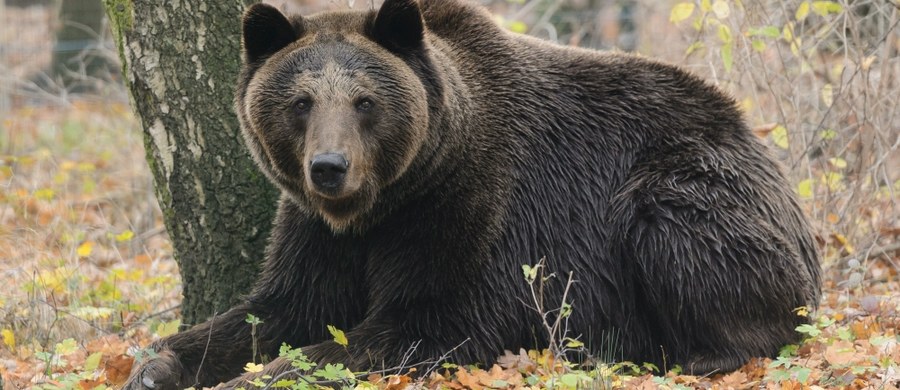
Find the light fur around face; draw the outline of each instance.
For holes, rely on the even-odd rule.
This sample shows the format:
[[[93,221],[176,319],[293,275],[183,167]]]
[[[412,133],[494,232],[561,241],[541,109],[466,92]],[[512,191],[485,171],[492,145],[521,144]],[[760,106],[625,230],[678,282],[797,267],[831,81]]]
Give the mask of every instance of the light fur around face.
[[[348,33],[342,30],[355,24],[338,25],[321,23],[313,17],[304,21],[304,36],[287,48],[277,53],[257,69],[250,82],[242,103],[243,115],[247,120],[245,132],[253,151],[267,175],[297,201],[319,215],[337,232],[351,228],[377,203],[380,189],[401,177],[417,155],[421,145],[427,140],[428,110],[425,89],[408,65],[367,36],[358,32]],[[340,153],[350,162],[345,181],[339,192],[327,194],[316,190],[310,179],[310,164],[314,156],[324,153]],[[312,106],[308,113],[297,113],[291,105],[301,98],[309,101]],[[361,99],[369,99],[374,105],[371,112],[361,113],[354,107]]]

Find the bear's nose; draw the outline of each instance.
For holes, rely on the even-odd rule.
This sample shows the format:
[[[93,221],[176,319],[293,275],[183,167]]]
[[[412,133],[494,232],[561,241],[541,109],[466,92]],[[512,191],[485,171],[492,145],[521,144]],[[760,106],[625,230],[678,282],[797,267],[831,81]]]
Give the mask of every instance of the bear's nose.
[[[310,168],[311,180],[318,190],[328,192],[334,191],[341,187],[344,181],[349,164],[345,157],[341,154],[335,153],[324,153],[315,156],[312,160]]]

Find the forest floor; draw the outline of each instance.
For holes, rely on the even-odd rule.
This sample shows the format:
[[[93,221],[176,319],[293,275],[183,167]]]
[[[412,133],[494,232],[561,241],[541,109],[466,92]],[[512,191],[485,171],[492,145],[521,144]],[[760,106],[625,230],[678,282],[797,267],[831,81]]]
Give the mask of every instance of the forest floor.
[[[37,388],[101,388],[121,386],[131,369],[135,349],[179,330],[180,277],[154,196],[150,173],[145,163],[141,132],[126,103],[76,103],[63,108],[21,107],[10,113],[0,125],[0,338],[0,389]],[[507,353],[494,368],[458,367],[448,362],[416,382],[405,372],[361,376],[363,381],[344,381],[352,388],[400,389],[412,385],[434,388],[468,389],[536,387],[545,388],[647,388],[790,389],[813,388],[898,389],[900,383],[900,287],[896,237],[900,232],[893,196],[887,191],[862,209],[858,221],[877,237],[860,248],[855,236],[817,225],[825,272],[824,298],[818,311],[797,314],[810,316],[811,324],[797,328],[806,341],[785,348],[777,359],[755,359],[736,372],[698,377],[636,363],[613,363],[581,368],[553,358],[548,352],[522,351]],[[325,368],[311,377],[328,377],[336,367]]]

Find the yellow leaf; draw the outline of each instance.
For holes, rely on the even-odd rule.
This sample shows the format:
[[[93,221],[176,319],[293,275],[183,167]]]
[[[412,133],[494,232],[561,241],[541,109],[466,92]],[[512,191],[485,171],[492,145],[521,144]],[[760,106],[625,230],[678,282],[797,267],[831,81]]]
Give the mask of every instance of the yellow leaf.
[[[754,108],[755,106],[754,101],[750,98],[749,97],[740,101],[740,102],[739,106],[742,112],[747,113],[751,112]]]
[[[834,13],[836,14],[842,12],[842,6],[838,3],[834,1],[812,1],[812,11],[821,16],[826,16],[830,13]]]
[[[827,186],[832,191],[840,191],[843,187],[843,182],[842,184],[843,175],[839,173],[835,172],[827,172],[821,175],[821,182]]]
[[[823,103],[827,106],[831,106],[833,103],[833,88],[832,84],[828,83],[823,86],[821,93]]]
[[[675,5],[672,10],[670,16],[670,21],[674,23],[678,23],[687,19],[692,15],[695,8],[694,3],[688,2],[684,2]]]
[[[264,367],[263,364],[257,364],[250,362],[248,362],[245,366],[244,368],[245,372],[252,373],[257,373],[262,372]]]
[[[181,324],[180,320],[177,319],[172,321],[160,323],[157,327],[156,334],[161,337],[166,337],[177,333]]]
[[[797,192],[800,197],[804,199],[808,199],[813,197],[813,187],[814,181],[811,179],[806,179],[800,182],[799,181],[797,188]]]
[[[90,241],[87,241],[83,243],[77,248],[76,252],[79,257],[86,257],[90,256],[93,250],[94,242]]]
[[[527,32],[528,30],[528,26],[524,22],[518,21],[512,21],[514,22],[510,22],[508,26],[509,30],[518,33],[523,34]]]
[[[706,13],[713,9],[712,8],[710,0],[701,0],[700,6],[701,12]]]
[[[855,252],[854,248],[850,243],[848,239],[844,235],[839,233],[836,233],[831,236],[844,248],[844,250],[849,254],[851,254]]]
[[[778,125],[771,131],[770,135],[774,143],[779,147],[783,149],[789,149],[789,141],[787,133],[787,129],[782,125]]]
[[[800,38],[796,38],[791,42],[790,47],[791,51],[794,56],[800,56],[800,52],[801,44],[802,42]]]
[[[686,50],[685,55],[689,56],[690,55],[697,50],[702,49],[705,47],[704,43],[699,41],[692,43]]]
[[[2,336],[3,343],[11,350],[14,350],[16,345],[15,338],[13,331],[9,329],[2,329],[0,332],[0,336]]]
[[[837,132],[831,129],[826,129],[821,132],[820,135],[823,140],[829,140],[833,139],[837,136]]]
[[[42,188],[44,189],[39,189],[34,192],[34,195],[36,199],[48,201],[53,199],[55,195],[55,191],[49,188]]]
[[[55,354],[63,356],[73,353],[77,349],[77,345],[74,339],[68,338],[59,343],[55,344]]]
[[[801,21],[805,19],[808,15],[810,10],[810,5],[809,1],[803,1],[799,6],[797,10],[796,11],[795,17],[797,21]]]
[[[338,329],[332,325],[326,325],[329,332],[333,337],[335,342],[340,345],[346,347],[348,344],[348,340],[346,336],[342,330]]]
[[[712,9],[715,14],[719,19],[723,19],[727,18],[730,14],[730,8],[726,1],[722,0],[717,0],[712,4]]]
[[[115,240],[118,242],[123,242],[131,240],[133,238],[134,234],[133,232],[129,230],[125,230],[125,231],[115,236]]]
[[[794,311],[798,316],[804,317],[808,317],[809,313],[809,307],[805,306],[800,306],[802,307],[795,308]]]
[[[834,157],[836,158],[831,158],[828,160],[832,166],[833,165],[836,168],[842,169],[847,167],[847,163],[845,159],[838,157]]]
[[[865,58],[861,64],[862,70],[867,71],[869,70],[872,64],[876,59],[876,57],[874,56],[870,56]]]
[[[730,30],[727,26],[723,25],[719,25],[718,31],[718,35],[722,42],[727,44],[732,42],[732,35]]]
[[[782,32],[782,36],[785,41],[792,42],[794,37],[793,32],[793,24],[794,23],[790,22],[783,27]]]
[[[95,352],[86,358],[83,365],[84,371],[91,372],[98,368],[103,355],[102,352]]]
[[[844,70],[844,64],[839,62],[834,65],[831,70],[831,74],[832,78],[840,80]]]

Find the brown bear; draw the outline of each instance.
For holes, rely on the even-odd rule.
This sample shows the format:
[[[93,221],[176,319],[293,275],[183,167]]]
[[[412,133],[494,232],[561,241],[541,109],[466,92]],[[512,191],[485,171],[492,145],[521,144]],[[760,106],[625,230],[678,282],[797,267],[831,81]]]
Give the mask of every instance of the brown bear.
[[[248,312],[261,318],[256,337],[258,353],[276,357],[281,343],[300,347],[314,362],[341,362],[355,371],[443,357],[458,364],[491,363],[506,349],[547,347],[548,337],[533,309],[521,266],[545,258],[547,268],[558,275],[574,275],[567,299],[573,306],[567,336],[581,340],[589,351],[613,347],[615,359],[681,366],[694,373],[733,371],[753,356],[772,356],[785,344],[797,341],[798,306],[816,307],[820,292],[820,268],[808,225],[780,169],[744,123],[733,99],[680,68],[637,56],[564,47],[505,31],[480,7],[457,0],[386,0],[378,11],[346,11],[286,17],[269,5],[250,6],[243,19],[243,71],[239,78],[235,106],[248,145],[262,170],[283,192],[263,272],[246,302],[202,324],[153,344],[158,356],[136,367],[127,387],[162,389],[212,385],[235,378],[254,356]],[[542,293],[546,302],[560,302],[566,282],[561,276],[547,281]],[[292,368],[280,357],[259,374],[275,375]],[[332,341],[326,325],[346,330],[347,348]],[[234,379],[224,387],[238,387],[246,377]]]

